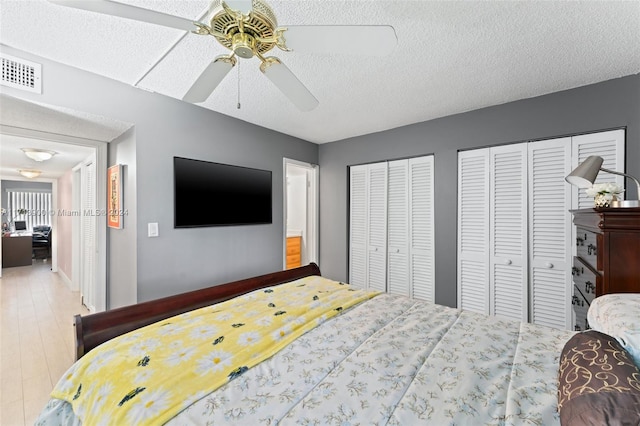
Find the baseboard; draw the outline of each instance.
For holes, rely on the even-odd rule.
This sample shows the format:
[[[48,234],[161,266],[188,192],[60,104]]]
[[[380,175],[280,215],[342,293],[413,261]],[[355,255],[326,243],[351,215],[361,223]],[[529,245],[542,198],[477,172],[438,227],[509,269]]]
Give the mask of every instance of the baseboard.
[[[67,276],[62,269],[58,268],[58,270],[57,272],[59,276],[69,289],[73,291],[73,284],[72,282]]]

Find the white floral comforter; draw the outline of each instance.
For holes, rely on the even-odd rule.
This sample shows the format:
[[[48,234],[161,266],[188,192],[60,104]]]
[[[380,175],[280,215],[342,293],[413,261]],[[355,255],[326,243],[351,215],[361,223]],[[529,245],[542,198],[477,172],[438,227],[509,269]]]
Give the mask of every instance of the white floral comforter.
[[[550,425],[559,424],[557,409],[557,377],[559,356],[564,344],[574,333],[466,312],[392,295],[382,294],[350,309],[310,331],[272,357],[200,400],[169,421],[168,425],[210,425],[227,424],[250,425],[298,424],[307,425],[362,425],[383,424],[396,425],[513,424]],[[79,424],[68,403],[52,398],[36,423],[40,425]]]

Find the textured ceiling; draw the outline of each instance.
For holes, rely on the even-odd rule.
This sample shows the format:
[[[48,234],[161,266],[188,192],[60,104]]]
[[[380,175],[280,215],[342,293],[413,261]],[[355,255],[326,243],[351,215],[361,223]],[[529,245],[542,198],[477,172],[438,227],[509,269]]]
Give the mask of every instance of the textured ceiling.
[[[545,94],[640,72],[640,2],[606,1],[473,1],[270,1],[280,25],[340,25],[388,24],[395,28],[399,44],[389,56],[371,57],[356,55],[359,47],[346,40],[329,55],[273,51],[320,101],[319,107],[307,113],[298,111],[259,71],[258,59],[241,60],[202,106],[233,117],[317,143],[323,143],[375,132],[484,107]],[[166,95],[180,99],[205,66],[216,56],[227,52],[214,38],[199,36],[181,31],[59,6],[43,0],[2,1],[0,5],[0,43],[9,46]],[[209,6],[209,1],[166,1],[134,0],[126,3],[192,19],[199,18]]]
[[[53,179],[61,177],[65,173],[89,157],[94,150],[91,148],[29,137],[1,134],[0,139],[2,146],[2,152],[0,162],[0,174],[4,179],[15,180],[27,180],[18,174],[20,169],[33,170],[38,170],[42,172],[39,178]],[[37,162],[29,158],[23,153],[22,148],[30,148],[53,151],[57,153],[52,159],[42,162]]]
[[[7,179],[23,180],[18,171],[22,169],[36,169],[42,172],[40,178],[52,179],[60,177],[94,152],[94,148],[85,145],[93,141],[110,142],[130,128],[133,124],[120,122],[107,118],[47,105],[29,102],[0,93],[1,126],[0,131],[0,176]],[[46,162],[37,162],[26,157],[21,148],[30,148],[54,151],[58,154]]]

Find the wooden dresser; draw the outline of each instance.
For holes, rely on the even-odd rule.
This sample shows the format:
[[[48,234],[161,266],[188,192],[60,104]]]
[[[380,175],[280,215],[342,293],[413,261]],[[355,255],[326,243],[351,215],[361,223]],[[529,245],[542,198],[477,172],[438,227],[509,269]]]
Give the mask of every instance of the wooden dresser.
[[[578,254],[574,257],[572,271],[574,287],[572,303],[576,318],[575,330],[587,330],[587,313],[589,305],[594,298],[608,293],[640,292],[640,208],[596,208],[588,209],[572,210],[573,222],[577,228],[576,241]]]
[[[295,236],[291,237],[286,237],[286,269],[289,269],[301,266],[301,236]]]

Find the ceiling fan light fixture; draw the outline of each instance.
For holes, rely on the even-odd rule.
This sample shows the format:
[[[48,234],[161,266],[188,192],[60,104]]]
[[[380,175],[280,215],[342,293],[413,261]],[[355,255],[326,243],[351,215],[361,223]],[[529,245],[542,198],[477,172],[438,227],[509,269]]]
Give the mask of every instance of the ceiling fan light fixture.
[[[200,31],[202,35],[210,34],[223,46],[233,51],[240,57],[249,58],[257,54],[264,55],[277,44],[273,34],[278,25],[275,14],[269,5],[262,0],[253,0],[251,12],[245,15],[229,8],[226,3],[219,0],[214,0],[212,7],[212,16],[207,31]],[[249,36],[252,40],[243,39],[243,36]],[[243,56],[249,53],[251,56]],[[242,3],[239,1],[231,3]]]
[[[31,148],[22,148],[22,150],[26,156],[35,161],[39,162],[46,161],[52,158],[58,152],[48,150],[44,150]]]
[[[256,48],[256,42],[255,38],[248,34],[244,33],[235,33],[232,38],[232,49],[236,55],[242,58],[248,59],[254,56],[255,46]]]
[[[311,111],[320,104],[315,97],[289,69],[276,58],[265,58],[266,54],[275,47],[288,52],[292,51],[314,53],[354,53],[381,56],[390,53],[398,42],[395,30],[389,25],[307,25],[279,27],[273,10],[266,0],[214,0],[198,19],[207,19],[209,23],[195,21],[111,0],[75,1],[69,0],[48,0],[56,4],[183,30],[202,36],[212,36],[223,46],[232,52],[228,58],[240,57],[245,59],[256,57],[261,61],[261,70],[300,111]],[[226,62],[216,59],[209,64],[189,89],[183,100],[193,103],[205,102],[235,64],[229,58]]]
[[[19,169],[18,172],[23,176],[30,179],[37,178],[42,173],[40,170],[24,169]]]

